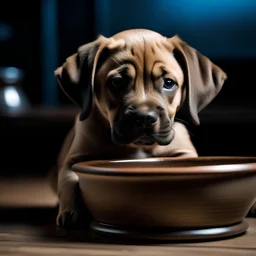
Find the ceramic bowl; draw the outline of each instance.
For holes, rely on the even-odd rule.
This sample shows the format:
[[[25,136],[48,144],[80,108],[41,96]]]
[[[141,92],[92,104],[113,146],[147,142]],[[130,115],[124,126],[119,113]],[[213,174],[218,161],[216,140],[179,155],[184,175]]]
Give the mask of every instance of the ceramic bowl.
[[[133,233],[137,230],[150,230],[152,236],[157,236],[156,233],[164,230],[170,233],[176,231],[182,236],[180,232],[186,233],[187,237],[191,236],[191,231],[197,230],[201,235],[211,229],[214,234],[222,232],[213,229],[225,228],[222,235],[232,234],[244,232],[248,227],[244,218],[256,199],[256,157],[199,157],[197,158],[157,158],[91,161],[78,163],[73,166],[73,170],[78,174],[80,187],[84,201],[94,219],[93,229],[107,233]],[[234,231],[234,227],[239,227]]]

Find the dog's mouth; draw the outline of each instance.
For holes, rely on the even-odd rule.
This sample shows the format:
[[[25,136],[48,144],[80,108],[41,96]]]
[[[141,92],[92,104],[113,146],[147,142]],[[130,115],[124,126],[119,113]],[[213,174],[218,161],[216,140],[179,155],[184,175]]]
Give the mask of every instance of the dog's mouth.
[[[172,127],[172,122],[169,118],[166,112],[159,113],[154,110],[140,110],[138,109],[128,112],[129,108],[125,108],[125,110],[128,109],[127,111],[120,109],[114,121],[114,124],[112,128],[112,139],[115,144],[120,145],[126,146],[128,145],[140,147],[147,146],[151,146],[155,144],[162,145],[166,145],[170,144],[173,139],[174,135],[174,131]]]
[[[174,137],[174,130],[171,128],[167,130],[161,131],[157,133],[150,131],[137,135],[131,132],[129,133],[123,133],[118,130],[118,129],[114,128],[112,132],[112,138],[113,142],[119,145],[127,145],[132,144],[136,146],[151,146],[156,143],[156,144],[164,146],[170,144]]]
[[[155,142],[155,140],[154,139],[147,136],[142,136],[142,137],[134,141],[133,144],[134,144],[138,146],[150,146],[154,144]]]

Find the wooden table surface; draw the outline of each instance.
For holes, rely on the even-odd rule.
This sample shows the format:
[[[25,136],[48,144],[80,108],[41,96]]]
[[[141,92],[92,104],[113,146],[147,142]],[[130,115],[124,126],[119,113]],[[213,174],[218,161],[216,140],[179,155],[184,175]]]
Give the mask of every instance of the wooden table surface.
[[[215,241],[194,243],[164,243],[160,244],[154,243],[134,244],[126,242],[119,242],[109,239],[105,239],[88,235],[79,231],[67,231],[56,228],[55,221],[57,210],[56,206],[57,200],[56,196],[52,193],[46,180],[47,179],[29,178],[21,180],[5,179],[0,179],[1,194],[0,197],[0,255],[20,255],[36,256],[41,255],[62,256],[69,255],[76,256],[80,255],[101,256],[119,255],[123,256],[150,255],[154,255],[158,256],[165,255],[174,256],[215,255],[219,256],[224,255],[240,256],[247,255],[252,255],[256,256],[256,218],[247,218],[249,227],[246,233],[238,237]]]

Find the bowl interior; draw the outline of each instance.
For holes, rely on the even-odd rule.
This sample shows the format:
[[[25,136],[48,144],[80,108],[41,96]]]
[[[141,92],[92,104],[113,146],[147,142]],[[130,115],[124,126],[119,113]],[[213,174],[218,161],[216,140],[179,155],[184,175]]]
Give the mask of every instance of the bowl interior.
[[[125,173],[160,173],[158,172],[166,173],[170,173],[194,172],[198,173],[207,172],[205,173],[216,172],[245,171],[252,170],[256,171],[256,157],[228,157],[222,157],[209,157],[187,158],[157,158],[135,159],[107,160],[102,160],[82,162],[73,165],[73,169],[78,172],[89,172],[98,173],[96,172],[104,173],[116,173],[120,172]]]

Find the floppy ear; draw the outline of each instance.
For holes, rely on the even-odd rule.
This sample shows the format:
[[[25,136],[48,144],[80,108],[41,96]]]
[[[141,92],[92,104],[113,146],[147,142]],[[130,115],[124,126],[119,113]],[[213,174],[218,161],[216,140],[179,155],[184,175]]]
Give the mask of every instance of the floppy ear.
[[[94,78],[97,65],[99,58],[106,45],[113,41],[113,39],[106,38],[101,35],[97,40],[79,47],[77,53],[74,54],[66,59],[66,62],[60,67],[54,71],[54,73],[58,81],[58,83],[67,96],[76,104],[81,108],[80,121],[85,120],[89,116],[91,111],[93,98],[93,94]]]
[[[180,110],[181,114],[191,118],[194,124],[199,125],[200,123],[198,113],[208,105],[217,95],[221,89],[224,83],[228,76],[216,65],[210,61],[207,57],[203,55],[183,41],[177,36],[175,36],[169,39],[174,47],[173,52],[175,57],[181,66],[183,70],[184,74],[184,82],[186,90],[186,98],[184,103]]]

